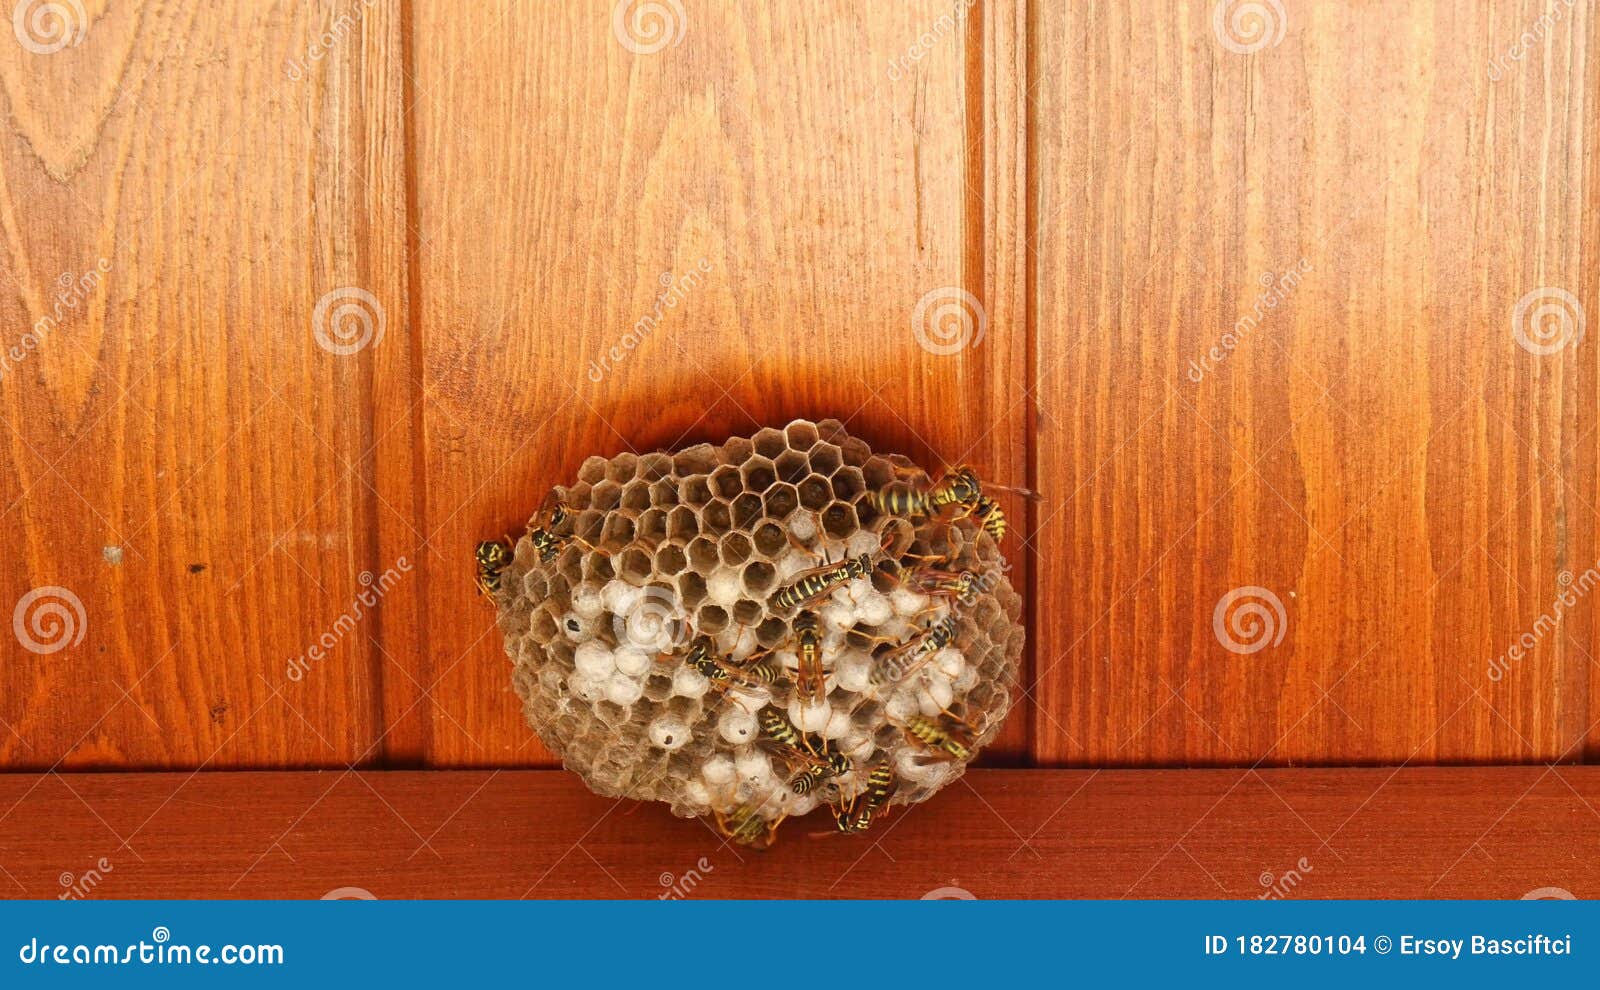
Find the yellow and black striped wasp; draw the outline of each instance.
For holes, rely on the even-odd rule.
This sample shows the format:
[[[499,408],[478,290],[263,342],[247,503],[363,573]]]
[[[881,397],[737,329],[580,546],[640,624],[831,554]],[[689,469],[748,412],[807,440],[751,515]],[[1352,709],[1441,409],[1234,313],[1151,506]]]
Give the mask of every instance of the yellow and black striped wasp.
[[[985,494],[985,489],[1010,492],[1037,501],[1041,496],[1029,489],[995,485],[984,486],[971,466],[960,466],[945,473],[938,482],[923,490],[907,484],[892,485],[867,493],[866,501],[878,514],[916,519],[933,516],[945,507],[958,506],[957,519],[970,515],[976,517],[981,525],[997,541],[1004,536],[1007,526],[1006,517],[997,502]]]
[[[953,642],[958,631],[956,615],[947,613],[944,617],[923,631],[881,656],[874,667],[872,676],[875,683],[882,684],[902,681],[920,669],[933,655]]]
[[[530,529],[528,535],[542,562],[547,563],[552,560],[570,543],[574,543],[586,550],[598,550],[593,545],[578,537],[570,531],[571,516],[563,502],[555,501],[549,511],[548,520]],[[564,527],[569,530],[565,533],[557,532]]]
[[[835,589],[853,579],[866,577],[872,573],[874,566],[871,555],[866,553],[854,558],[848,558],[836,564],[827,564],[801,573],[771,596],[769,603],[774,610],[783,610],[810,605]]]
[[[713,818],[717,831],[725,837],[736,844],[758,850],[764,850],[773,844],[778,828],[787,815],[780,815],[773,819],[761,818],[758,809],[745,805],[729,813],[714,810]]]
[[[482,594],[491,600],[500,589],[502,571],[513,561],[512,543],[508,540],[488,540],[478,543],[475,549],[475,557],[477,568],[477,585]]]
[[[835,811],[835,821],[840,832],[847,834],[864,832],[871,826],[875,813],[887,803],[897,787],[897,776],[889,760],[885,757],[875,765],[867,780],[865,788],[848,802],[842,803]]]
[[[935,718],[931,718],[917,714],[905,718],[904,728],[908,736],[947,759],[966,760],[971,756],[977,733],[973,728],[960,718],[946,712]]]
[[[796,653],[798,660],[795,681],[795,693],[806,705],[821,702],[826,692],[825,672],[822,660],[822,646],[816,613],[812,611],[801,611],[791,624],[795,634]]]
[[[767,651],[754,654],[740,663],[718,654],[710,637],[702,635],[695,638],[683,660],[720,689],[736,685],[755,688],[769,686],[777,682],[780,675],[779,665],[769,660]],[[670,658],[674,654],[663,654]]]
[[[830,747],[826,741],[814,735],[799,731],[777,710],[769,706],[762,708],[757,717],[763,737],[773,744],[781,758],[797,771],[788,782],[791,790],[800,795],[809,793],[824,780],[848,774],[852,768],[848,758]]]

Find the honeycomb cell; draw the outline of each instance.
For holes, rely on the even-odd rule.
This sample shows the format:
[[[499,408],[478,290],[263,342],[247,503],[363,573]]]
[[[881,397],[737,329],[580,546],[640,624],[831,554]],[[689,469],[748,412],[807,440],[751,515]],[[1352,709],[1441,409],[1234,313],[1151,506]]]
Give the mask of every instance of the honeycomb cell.
[[[763,512],[769,518],[780,520],[785,519],[795,510],[799,503],[799,492],[793,485],[779,483],[768,489],[763,497]]]
[[[671,509],[666,518],[666,539],[684,543],[699,534],[699,520],[694,510],[687,506],[679,506]]]
[[[824,509],[822,515],[822,524],[824,532],[830,537],[837,540],[843,540],[859,529],[858,517],[853,507],[845,503],[835,502]]]
[[[650,508],[641,513],[637,520],[637,539],[647,544],[658,544],[666,537],[667,512],[659,508]]]
[[[800,506],[807,510],[820,513],[833,499],[833,490],[827,478],[820,475],[810,475],[800,482],[797,489]]]
[[[750,493],[763,493],[776,481],[776,473],[773,462],[762,457],[754,457],[740,466],[741,487],[740,491]]]
[[[734,499],[730,507],[731,526],[738,529],[747,529],[755,523],[762,514],[762,497],[750,492],[745,492]]]
[[[833,475],[831,482],[831,487],[836,498],[841,501],[852,502],[867,490],[865,481],[859,469],[852,467],[845,467]]]
[[[620,502],[620,507],[626,510],[637,512],[647,509],[651,504],[649,485],[641,481],[630,481],[623,484]]]
[[[634,542],[636,531],[636,526],[634,520],[620,511],[607,514],[600,542],[607,546],[626,546]]]
[[[802,421],[795,421],[785,428],[786,441],[789,448],[796,451],[806,451],[818,442],[819,433],[816,425]]]
[[[730,503],[721,499],[715,499],[702,510],[702,518],[706,532],[713,533],[728,532],[732,527],[732,515]]]
[[[585,459],[578,471],[578,480],[583,484],[592,486],[606,478],[609,464],[608,459],[597,456],[592,456]]]
[[[748,560],[753,549],[752,543],[749,537],[742,533],[730,533],[722,539],[720,546],[720,559],[725,565],[738,567]]]
[[[1001,553],[969,517],[885,518],[871,511],[865,495],[873,486],[928,484],[909,461],[875,454],[834,419],[814,424],[798,422],[713,446],[585,460],[575,484],[553,490],[571,508],[573,540],[547,562],[524,536],[494,595],[523,715],[550,747],[599,794],[660,800],[679,815],[727,814],[747,805],[795,815],[860,794],[868,766],[888,758],[899,779],[892,803],[923,801],[965,769],[912,741],[895,721],[915,713],[967,718],[978,748],[995,736],[1008,709],[1025,638],[1016,620],[1022,601],[1005,579]],[[775,590],[847,552],[877,560],[870,579],[840,581],[805,610],[819,615],[824,649],[826,705],[796,708],[794,609],[767,606]],[[755,714],[768,704],[799,719],[853,763],[852,773],[801,798],[788,789],[789,770],[758,747]],[[982,576],[971,596],[932,599],[901,586],[908,553],[949,554],[946,566]],[[951,614],[957,618],[955,639],[906,684],[875,676],[881,656],[902,647]],[[694,644],[712,650],[714,679],[687,662]]]
[[[760,430],[751,438],[756,453],[770,460],[779,456],[788,448],[786,439],[783,433],[777,429],[765,428]]]
[[[810,471],[809,461],[805,455],[796,450],[789,450],[780,455],[774,463],[774,469],[777,479],[792,484],[798,484]]]
[[[678,494],[678,500],[683,506],[693,509],[701,508],[714,497],[709,483],[708,476],[699,475],[683,479],[680,483]]]
[[[591,496],[593,509],[605,512],[614,508],[619,504],[621,495],[621,486],[616,482],[608,479],[594,484]]]
[[[647,482],[653,482],[660,479],[668,478],[673,472],[673,459],[671,455],[657,451],[639,455],[637,460],[634,477]]]
[[[718,547],[716,542],[709,537],[702,536],[696,538],[688,544],[687,555],[691,565],[702,577],[710,572],[716,565],[718,558]]]
[[[811,470],[815,473],[825,476],[830,476],[843,465],[843,457],[841,449],[830,443],[822,443],[813,448],[809,453],[808,460]]]
[[[687,557],[682,547],[676,544],[668,544],[659,547],[655,556],[655,569],[657,573],[667,575],[675,575],[682,571],[687,565]]]

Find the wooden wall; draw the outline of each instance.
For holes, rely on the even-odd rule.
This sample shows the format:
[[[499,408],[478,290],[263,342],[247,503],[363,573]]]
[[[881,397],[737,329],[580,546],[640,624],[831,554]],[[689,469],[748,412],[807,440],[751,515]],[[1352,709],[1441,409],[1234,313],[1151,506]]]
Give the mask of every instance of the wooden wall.
[[[1578,3],[1517,59],[1504,53],[1546,10],[1543,3],[1291,4],[1277,22],[1213,21],[1211,4],[973,2],[665,3],[650,11],[592,4],[359,0],[230,4],[85,1],[81,36],[57,52],[0,39],[0,349],[48,317],[52,328],[0,375],[0,608],[49,587],[77,626],[54,653],[0,635],[0,762],[6,769],[545,766],[551,758],[523,726],[490,615],[472,590],[471,544],[522,523],[540,494],[591,454],[677,446],[799,416],[838,416],[877,445],[1041,490],[1006,549],[1031,603],[1027,692],[993,762],[1045,766],[1275,765],[1585,760],[1600,741],[1594,598],[1579,595],[1498,680],[1488,668],[1598,561],[1596,340],[1516,343],[1512,311],[1532,292],[1600,313],[1599,17]],[[594,379],[590,367],[655,307],[663,279],[698,267],[709,274],[626,359]],[[982,341],[941,355],[917,343],[914,316],[953,302],[981,321]],[[1265,608],[1265,648],[1237,653],[1214,630],[1218,602],[1243,587]],[[370,587],[386,588],[381,603],[344,622]],[[290,670],[325,635],[328,655]]]

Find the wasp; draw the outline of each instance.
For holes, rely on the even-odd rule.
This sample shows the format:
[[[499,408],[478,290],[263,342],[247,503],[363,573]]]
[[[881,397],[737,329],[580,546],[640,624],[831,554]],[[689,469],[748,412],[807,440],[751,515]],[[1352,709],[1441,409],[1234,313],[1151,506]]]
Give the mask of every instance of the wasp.
[[[879,683],[898,682],[915,672],[937,652],[952,643],[958,630],[956,616],[948,614],[923,632],[887,653],[881,658],[879,667],[874,670],[874,679]]]
[[[855,558],[847,558],[837,564],[827,564],[801,573],[796,579],[773,594],[770,600],[771,607],[779,610],[809,605],[836,588],[851,580],[868,576],[874,570],[871,555],[865,553]]]
[[[955,716],[946,713],[935,719],[919,715],[908,716],[905,722],[905,732],[919,743],[949,758],[964,760],[970,757],[976,734],[972,727]]]
[[[475,556],[477,567],[477,584],[481,592],[487,597],[492,598],[500,589],[502,572],[512,561],[513,553],[510,541],[487,540],[478,543],[475,549]]]
[[[821,701],[825,694],[825,674],[822,662],[822,648],[816,612],[802,611],[793,622],[792,627],[796,635],[796,650],[798,661],[795,682],[795,689],[798,696],[808,704]]]
[[[572,533],[568,525],[571,521],[571,516],[563,502],[557,501],[551,506],[548,521],[529,530],[529,538],[538,553],[540,561],[547,563],[552,560],[570,543],[575,544],[589,551],[605,552]],[[564,527],[568,527],[569,531],[563,534],[557,531]]]
[[[758,712],[758,720],[763,735],[778,746],[782,757],[801,768],[789,781],[789,786],[795,793],[803,795],[808,793],[824,780],[848,774],[852,768],[848,758],[831,748],[826,741],[797,729],[777,710],[769,706]]]
[[[911,585],[917,592],[936,597],[947,597],[965,599],[971,594],[976,583],[976,576],[970,571],[954,572],[934,567],[919,567],[911,572]]]
[[[741,664],[717,655],[712,640],[707,636],[696,637],[683,660],[714,684],[725,687],[735,683],[752,687],[770,686],[776,682],[779,676],[778,665],[764,659],[765,654],[754,655]]]
[[[939,481],[925,490],[903,485],[891,486],[881,490],[868,492],[865,500],[879,514],[915,518],[931,516],[948,506],[961,506],[956,518],[973,515],[991,536],[998,540],[1004,536],[1007,525],[1005,516],[997,502],[984,493],[984,486],[971,466],[961,466],[945,473]],[[1012,492],[1035,501],[1041,497],[1030,489],[991,485],[992,490]]]
[[[760,850],[770,847],[775,839],[777,829],[786,816],[781,815],[770,821],[759,816],[756,809],[745,805],[730,813],[718,811],[713,812],[714,822],[719,833],[736,844]]]
[[[875,765],[862,792],[847,804],[843,804],[836,812],[835,817],[839,831],[847,834],[864,832],[870,827],[875,813],[885,805],[896,789],[897,777],[889,760],[885,758]]]

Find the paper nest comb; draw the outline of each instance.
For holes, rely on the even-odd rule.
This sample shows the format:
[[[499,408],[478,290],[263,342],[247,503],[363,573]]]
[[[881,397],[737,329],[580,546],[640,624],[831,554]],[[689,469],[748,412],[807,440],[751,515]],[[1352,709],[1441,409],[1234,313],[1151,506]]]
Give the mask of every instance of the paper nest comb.
[[[971,516],[947,509],[919,519],[875,512],[869,493],[897,485],[925,490],[933,482],[903,457],[878,455],[839,423],[796,421],[784,428],[668,453],[588,458],[572,486],[557,486],[504,567],[493,595],[527,720],[546,744],[599,795],[668,802],[674,814],[758,825],[742,833],[755,846],[769,842],[778,822],[826,804],[837,811],[862,795],[886,759],[896,778],[890,805],[921,802],[958,777],[981,746],[995,738],[1009,709],[1024,637],[1018,618],[1021,600],[1006,578],[999,545]],[[795,609],[776,607],[774,593],[808,570],[864,554],[880,565],[806,607],[817,617],[826,694],[821,704],[805,705],[796,693]],[[794,768],[763,734],[759,714],[770,705],[794,727],[848,759],[850,769],[801,794],[793,787]],[[948,616],[956,622],[953,639],[898,680],[877,673],[887,652]],[[772,684],[714,683],[687,656],[701,636],[733,666],[758,657],[777,674]],[[907,718],[958,716],[972,731],[971,745],[958,757],[931,749],[906,731]],[[911,561],[936,557],[940,568],[972,577],[962,597],[925,595],[904,580]],[[557,503],[567,512],[560,549],[543,561],[535,536]]]

